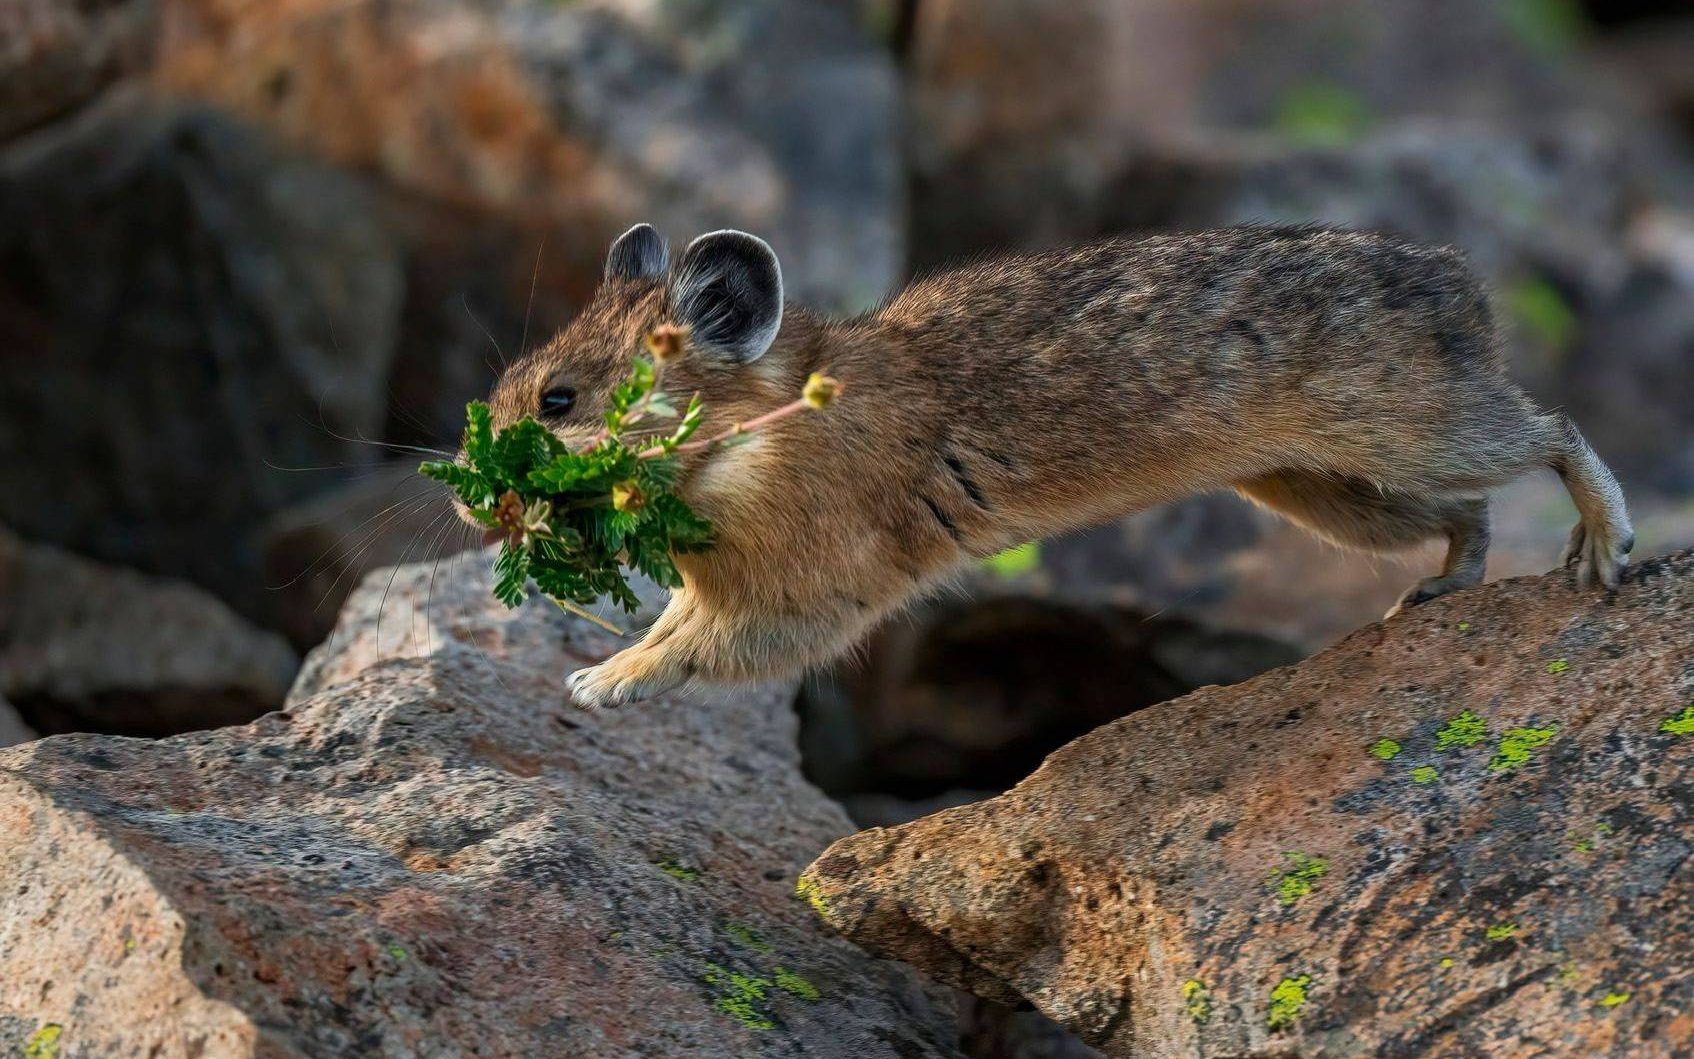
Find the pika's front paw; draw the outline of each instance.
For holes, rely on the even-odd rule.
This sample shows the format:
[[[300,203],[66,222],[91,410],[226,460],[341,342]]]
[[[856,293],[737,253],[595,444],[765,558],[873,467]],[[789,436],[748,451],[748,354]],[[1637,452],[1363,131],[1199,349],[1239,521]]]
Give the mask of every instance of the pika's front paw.
[[[626,659],[627,651],[597,665],[578,670],[567,677],[567,687],[573,704],[581,709],[613,708],[651,698],[677,686],[681,680],[666,678],[642,665],[639,660]]]

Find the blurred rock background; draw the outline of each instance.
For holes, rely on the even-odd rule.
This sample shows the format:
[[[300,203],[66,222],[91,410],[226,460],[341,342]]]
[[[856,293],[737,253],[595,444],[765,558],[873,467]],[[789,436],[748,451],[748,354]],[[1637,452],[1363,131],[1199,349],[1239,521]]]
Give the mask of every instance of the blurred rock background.
[[[1546,403],[1567,407],[1627,484],[1646,556],[1694,539],[1694,14],[1669,0],[693,0],[13,0],[0,13],[0,525],[0,645],[0,742],[69,729],[153,735],[244,720],[280,703],[298,654],[321,641],[362,573],[399,561],[454,556],[467,542],[437,493],[410,473],[422,449],[453,446],[465,400],[483,394],[500,363],[557,328],[594,286],[608,240],[635,220],[652,220],[675,242],[715,227],[747,227],[774,243],[794,297],[840,313],[867,309],[911,275],[963,256],[1133,232],[1267,220],[1369,225],[1463,247],[1495,286],[1517,375]],[[868,824],[1004,789],[1060,743],[1128,710],[1296,659],[1379,615],[1435,552],[1388,561],[1335,552],[1229,496],[1206,496],[1053,542],[968,577],[961,591],[889,626],[851,663],[811,680],[799,704],[809,775]],[[1494,576],[1547,568],[1574,514],[1555,482],[1537,479],[1500,496]],[[980,1007],[964,1019],[977,1056],[1088,1054],[1030,1016]]]

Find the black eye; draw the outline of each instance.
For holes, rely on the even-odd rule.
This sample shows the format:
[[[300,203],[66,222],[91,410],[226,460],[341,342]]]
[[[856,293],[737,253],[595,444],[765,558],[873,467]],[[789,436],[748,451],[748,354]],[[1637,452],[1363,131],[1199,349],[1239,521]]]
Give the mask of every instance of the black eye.
[[[570,412],[576,403],[576,391],[570,387],[556,387],[547,391],[542,395],[540,403],[540,413],[545,416],[562,416]]]

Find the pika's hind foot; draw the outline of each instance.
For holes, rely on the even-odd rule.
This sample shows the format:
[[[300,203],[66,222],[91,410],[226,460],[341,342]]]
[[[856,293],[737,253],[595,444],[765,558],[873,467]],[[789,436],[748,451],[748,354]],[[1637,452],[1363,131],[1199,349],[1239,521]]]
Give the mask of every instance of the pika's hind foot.
[[[1620,533],[1607,526],[1600,532],[1590,532],[1585,519],[1574,526],[1559,559],[1561,568],[1576,564],[1578,583],[1583,587],[1591,587],[1597,583],[1609,588],[1616,588],[1634,545],[1634,534],[1625,527]]]
[[[1462,588],[1470,587],[1481,580],[1468,574],[1462,578],[1451,575],[1432,576],[1421,580],[1404,593],[1400,599],[1384,616],[1385,620],[1393,618],[1406,609],[1429,601]]]

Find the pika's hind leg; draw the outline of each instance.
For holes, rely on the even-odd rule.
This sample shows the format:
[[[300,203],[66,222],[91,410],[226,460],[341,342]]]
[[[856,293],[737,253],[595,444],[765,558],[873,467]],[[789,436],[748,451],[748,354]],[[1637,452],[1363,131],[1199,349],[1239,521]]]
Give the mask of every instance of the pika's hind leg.
[[[1634,535],[1620,485],[1567,416],[1557,413],[1547,417],[1555,426],[1555,440],[1546,463],[1558,473],[1578,509],[1580,517],[1559,560],[1561,565],[1577,564],[1579,583],[1586,586],[1597,582],[1615,588],[1634,545]]]
[[[1444,537],[1450,542],[1442,573],[1422,580],[1409,589],[1388,615],[1455,590],[1476,585],[1483,580],[1490,538],[1487,502],[1482,498],[1421,498],[1398,492],[1385,492],[1366,482],[1345,478],[1334,479],[1301,471],[1283,471],[1237,483],[1236,488],[1245,497],[1290,519],[1324,539],[1343,546],[1378,552],[1407,548],[1427,540]]]

